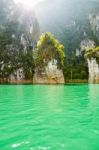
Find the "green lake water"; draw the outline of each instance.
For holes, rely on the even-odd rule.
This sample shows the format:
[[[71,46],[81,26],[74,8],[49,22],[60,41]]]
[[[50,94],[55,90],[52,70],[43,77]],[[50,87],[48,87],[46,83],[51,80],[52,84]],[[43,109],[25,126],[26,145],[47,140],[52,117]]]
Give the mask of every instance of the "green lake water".
[[[74,85],[16,85],[0,85],[0,150],[14,150],[12,149],[19,150],[99,150],[99,84],[93,85],[89,84],[80,85],[79,83]]]

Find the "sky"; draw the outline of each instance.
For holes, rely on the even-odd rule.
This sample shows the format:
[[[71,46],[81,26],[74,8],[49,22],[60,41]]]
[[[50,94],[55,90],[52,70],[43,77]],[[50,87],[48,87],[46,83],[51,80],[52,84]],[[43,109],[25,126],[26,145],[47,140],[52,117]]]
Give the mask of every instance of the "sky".
[[[25,7],[30,8],[34,7],[42,2],[46,1],[48,0],[13,0],[17,3],[21,3],[25,5]],[[84,0],[85,1],[90,1],[88,2],[95,1],[99,1],[99,0]],[[66,2],[72,1],[71,2],[74,0],[66,0]],[[57,2],[60,0],[55,0]],[[79,2],[83,0],[81,0],[78,0]],[[61,3],[61,0],[60,1]]]
[[[38,4],[44,1],[47,1],[45,0],[13,0],[17,3],[22,3],[27,7],[34,7]]]

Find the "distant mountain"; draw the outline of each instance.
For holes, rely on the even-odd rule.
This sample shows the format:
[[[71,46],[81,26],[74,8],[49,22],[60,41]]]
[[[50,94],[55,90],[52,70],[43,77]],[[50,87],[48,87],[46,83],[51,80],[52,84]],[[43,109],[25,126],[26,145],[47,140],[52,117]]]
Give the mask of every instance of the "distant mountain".
[[[49,31],[53,33],[65,46],[67,50],[67,51],[71,49],[71,43],[73,47],[73,49],[80,46],[79,45],[80,43],[85,37],[85,31],[88,38],[92,38],[90,34],[92,34],[91,32],[91,28],[89,18],[89,14],[92,13],[93,13],[99,10],[99,4],[98,0],[72,0],[61,0],[46,0],[46,1],[38,6],[35,11],[40,24],[41,29],[42,33],[44,31]]]

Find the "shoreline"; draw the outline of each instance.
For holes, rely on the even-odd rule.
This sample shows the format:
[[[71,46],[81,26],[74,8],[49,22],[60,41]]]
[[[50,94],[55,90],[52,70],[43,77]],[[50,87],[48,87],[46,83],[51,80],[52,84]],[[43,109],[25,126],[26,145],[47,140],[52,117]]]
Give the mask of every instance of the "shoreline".
[[[51,83],[53,82],[49,83],[33,83],[33,80],[11,80],[13,81],[7,80],[2,80],[1,78],[0,82],[0,86],[2,84],[15,85],[20,85],[24,84],[29,85],[27,84],[34,85],[59,85],[72,84],[99,84],[99,82],[95,82],[95,83],[88,81],[90,80],[86,80],[84,79],[85,80],[78,79],[68,80],[70,79],[64,81],[66,82],[63,83],[53,83],[55,82]]]
[[[33,83],[33,80],[19,80],[7,81],[1,80],[0,83],[1,84],[16,85],[19,84],[17,85],[25,84],[38,85],[59,85],[72,84],[83,84],[88,83],[88,80],[84,80],[77,79],[73,80],[72,81],[70,80],[65,80],[65,82],[63,83]]]

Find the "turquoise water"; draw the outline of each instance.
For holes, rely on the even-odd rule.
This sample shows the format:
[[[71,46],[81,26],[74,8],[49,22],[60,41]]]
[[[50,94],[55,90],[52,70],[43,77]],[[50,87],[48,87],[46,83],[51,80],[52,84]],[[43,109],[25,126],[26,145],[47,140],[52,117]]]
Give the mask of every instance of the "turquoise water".
[[[34,85],[0,85],[0,150],[14,150],[12,149],[19,150],[99,150],[99,85],[89,85],[85,84],[85,85],[45,85],[32,86]]]

